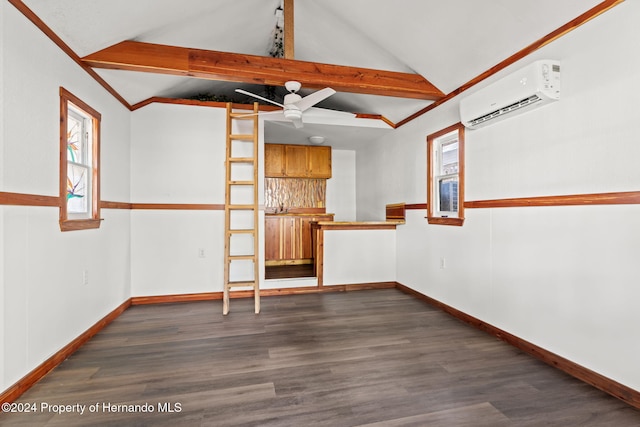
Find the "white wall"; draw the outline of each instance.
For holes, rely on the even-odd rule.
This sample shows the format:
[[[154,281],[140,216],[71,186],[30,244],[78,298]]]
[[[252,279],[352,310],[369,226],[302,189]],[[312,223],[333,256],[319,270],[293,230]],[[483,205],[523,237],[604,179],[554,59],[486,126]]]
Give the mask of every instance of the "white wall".
[[[131,186],[132,200],[139,203],[225,204],[225,185],[226,109],[164,104],[153,104],[132,113],[131,148],[132,163]],[[164,210],[133,210],[132,215],[132,296],[144,296],[222,291],[224,259],[224,211]],[[199,256],[199,249],[204,250],[204,259]]]
[[[4,361],[5,349],[5,312],[4,307],[7,300],[5,294],[4,254],[4,244],[0,244],[0,298],[0,334],[0,390],[5,389],[5,365]],[[0,100],[4,100],[4,30],[0,30]],[[4,102],[0,101],[0,165],[4,165]],[[4,208],[0,207],[0,242],[5,242],[4,231]],[[4,29],[6,27],[4,10],[6,6],[6,2],[0,2],[0,27]],[[0,171],[0,190],[4,190],[4,173]]]
[[[127,299],[130,295],[129,262],[129,212],[102,210],[104,220],[100,229],[62,233],[58,226],[58,208],[40,207],[1,206],[0,220],[3,306],[1,326],[3,330],[0,389],[5,389],[71,341]],[[105,200],[129,201],[129,111],[121,105],[12,6],[2,1],[2,124],[1,191],[53,196],[58,196],[59,168],[59,87],[63,86],[102,114],[102,182],[102,195]],[[82,270],[89,272],[89,285],[82,285]]]
[[[333,285],[356,284],[392,281],[396,281],[396,230],[324,230],[324,244],[323,285],[329,286]]]
[[[226,110],[219,108],[164,104],[152,104],[132,113],[131,150],[132,163],[131,182],[131,199],[137,203],[221,204],[225,203],[224,170],[226,138]],[[133,296],[144,296],[210,292],[221,292],[223,288],[224,258],[224,211],[163,210],[134,210],[131,215],[132,227],[132,280]],[[336,214],[335,220],[355,220],[355,152],[347,150],[332,150],[333,177],[327,182],[327,211]],[[266,289],[314,285],[315,279],[292,281],[293,280],[264,281],[263,254],[261,254],[260,266],[261,276],[261,287]],[[259,202],[263,203],[263,172],[261,167],[259,177]],[[264,245],[263,219],[259,224],[260,248]],[[258,161],[262,164],[263,151],[261,142]],[[199,249],[204,249],[205,258],[199,258]],[[258,139],[263,140],[262,131]]]
[[[334,221],[356,221],[356,152],[351,150],[342,150],[332,149],[332,178],[327,180],[326,207],[328,213],[335,213]]]
[[[424,211],[408,211],[407,224],[397,228],[397,281],[633,388],[640,391],[638,315],[640,264],[640,207],[636,205],[601,206],[466,209],[464,227],[427,225]],[[543,57],[562,61],[562,101],[482,129],[466,132],[466,200],[639,190],[640,123],[633,95],[640,90],[640,57],[628,53],[638,51],[640,3],[627,1],[514,65],[502,75]],[[405,201],[409,203],[424,202],[426,173],[425,136],[458,121],[456,98],[395,132],[392,136],[376,144],[374,152],[357,156],[358,183],[371,182],[376,185],[358,185],[358,216],[364,219],[379,219],[386,203]],[[442,257],[446,268],[439,268]]]

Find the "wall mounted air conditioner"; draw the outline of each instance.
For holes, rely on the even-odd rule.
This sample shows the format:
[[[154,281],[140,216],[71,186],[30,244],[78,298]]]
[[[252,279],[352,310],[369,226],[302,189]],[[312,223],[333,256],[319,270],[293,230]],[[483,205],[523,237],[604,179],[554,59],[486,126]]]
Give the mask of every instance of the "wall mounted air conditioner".
[[[559,99],[560,95],[560,62],[551,60],[539,60],[493,83],[462,99],[460,103],[460,109],[461,121],[467,128],[476,129],[525,112]]]

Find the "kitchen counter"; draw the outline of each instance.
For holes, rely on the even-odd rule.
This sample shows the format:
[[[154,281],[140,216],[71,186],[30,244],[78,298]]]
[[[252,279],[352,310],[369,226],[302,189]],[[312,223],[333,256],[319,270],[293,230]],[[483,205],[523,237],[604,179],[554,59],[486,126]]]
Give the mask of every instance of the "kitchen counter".
[[[334,216],[334,214],[332,213],[301,213],[289,212],[285,212],[283,213],[265,213],[265,216],[292,216],[309,217],[330,216]]]
[[[398,224],[404,224],[404,221],[400,220],[390,220],[386,221],[320,221],[313,226],[321,230],[354,230],[359,229],[363,230],[384,229],[395,229]]]
[[[367,283],[382,281],[391,282],[395,280],[396,236],[396,226],[405,222],[400,220],[389,221],[319,221],[311,223],[313,245],[314,263],[319,286],[341,285]]]

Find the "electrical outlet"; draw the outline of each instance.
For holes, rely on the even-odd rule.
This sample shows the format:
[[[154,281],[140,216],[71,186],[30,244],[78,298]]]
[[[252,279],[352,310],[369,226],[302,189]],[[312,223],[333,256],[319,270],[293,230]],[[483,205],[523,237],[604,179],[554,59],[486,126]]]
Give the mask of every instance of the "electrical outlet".
[[[440,269],[445,269],[446,267],[446,259],[443,257],[441,257],[440,260]]]
[[[88,285],[89,283],[89,274],[88,270],[83,270],[82,277],[82,281],[83,285]]]
[[[198,251],[198,257],[200,258],[204,258],[206,257],[204,248],[199,248]]]

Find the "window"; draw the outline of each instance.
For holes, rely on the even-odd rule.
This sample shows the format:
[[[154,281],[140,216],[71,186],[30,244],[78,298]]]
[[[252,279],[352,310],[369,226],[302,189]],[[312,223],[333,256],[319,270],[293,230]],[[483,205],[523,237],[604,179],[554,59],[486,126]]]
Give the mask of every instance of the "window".
[[[427,189],[427,219],[430,224],[456,225],[462,226],[464,219],[464,128],[460,123],[427,136],[427,153],[428,158],[427,165],[428,178]]]
[[[60,88],[60,189],[60,226],[62,231],[66,231],[96,228],[100,227],[99,198],[99,162],[100,114],[63,88]]]

